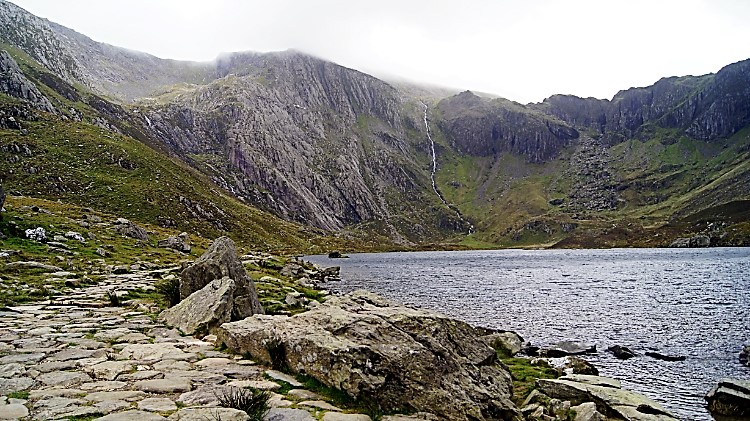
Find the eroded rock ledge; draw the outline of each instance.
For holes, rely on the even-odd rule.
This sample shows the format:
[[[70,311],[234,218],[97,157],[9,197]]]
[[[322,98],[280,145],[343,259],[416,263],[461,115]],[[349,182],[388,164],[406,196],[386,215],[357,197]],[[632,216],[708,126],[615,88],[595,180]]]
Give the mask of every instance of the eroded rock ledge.
[[[258,315],[239,321],[223,324],[218,331],[219,340],[235,353],[249,353],[254,358],[276,365],[282,364],[293,373],[310,376],[330,387],[341,389],[356,398],[373,401],[385,411],[394,412],[401,410],[429,412],[450,420],[521,419],[518,410],[510,400],[512,384],[509,372],[498,363],[495,351],[481,340],[486,331],[432,312],[400,306],[367,291],[357,291],[347,295],[331,298],[317,308],[293,317]]]

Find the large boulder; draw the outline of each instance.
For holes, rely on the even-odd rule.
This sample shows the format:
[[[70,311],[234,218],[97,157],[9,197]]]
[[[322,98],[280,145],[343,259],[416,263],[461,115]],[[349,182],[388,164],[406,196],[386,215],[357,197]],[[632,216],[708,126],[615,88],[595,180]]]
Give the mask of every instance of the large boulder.
[[[175,250],[186,253],[190,252],[191,248],[189,244],[188,245],[186,241],[188,237],[187,233],[182,232],[179,236],[170,236],[163,240],[158,240],[157,246],[161,248],[167,248]]]
[[[184,269],[181,274],[180,285],[180,298],[185,299],[195,292],[200,290],[213,281],[225,277],[231,278],[235,283],[231,320],[240,320],[255,314],[263,314],[263,310],[258,297],[254,283],[245,270],[238,256],[234,242],[229,237],[221,237],[216,239],[206,252],[190,266]]]
[[[620,388],[619,381],[602,377],[577,375],[562,377],[558,379],[538,379],[536,383],[538,388],[546,395],[553,398],[570,401],[572,405],[579,405],[586,402],[594,402],[598,412],[612,419],[622,419],[636,421],[676,421],[677,419],[656,402],[640,394]]]
[[[235,282],[227,276],[211,282],[203,288],[195,292],[176,305],[163,311],[159,316],[159,320],[179,329],[187,335],[193,335],[197,333],[212,333],[220,325],[230,321],[233,304],[232,298],[236,288]]]
[[[741,417],[750,418],[750,381],[745,380],[727,379],[722,379],[705,397],[709,410],[712,414],[733,417]]]
[[[128,237],[147,242],[149,239],[148,235],[145,229],[124,218],[118,218],[115,222],[115,231],[119,234]]]
[[[223,324],[218,330],[218,338],[232,351],[239,354],[249,353],[255,358],[316,379],[327,386],[339,389],[358,399],[373,402],[386,412],[409,411],[427,411],[449,420],[519,420],[520,413],[510,400],[512,384],[510,374],[498,363],[495,351],[480,339],[486,331],[432,312],[400,306],[371,293],[357,291],[344,296],[333,297],[310,311],[290,317],[257,315],[241,321]]]

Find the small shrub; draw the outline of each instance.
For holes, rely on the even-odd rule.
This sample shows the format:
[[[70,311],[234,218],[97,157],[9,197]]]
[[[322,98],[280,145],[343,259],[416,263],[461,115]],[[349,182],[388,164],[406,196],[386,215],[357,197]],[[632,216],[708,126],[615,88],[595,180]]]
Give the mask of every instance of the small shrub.
[[[219,400],[220,406],[230,408],[237,409],[245,412],[249,416],[251,421],[261,421],[270,408],[269,402],[271,395],[269,391],[253,389],[245,389],[233,387],[229,387],[216,394],[217,399]]]
[[[179,279],[174,277],[173,279],[165,280],[160,281],[155,284],[155,288],[158,293],[163,296],[167,303],[169,308],[176,305],[181,301]]]
[[[116,290],[111,290],[106,292],[106,295],[112,307],[120,307],[122,304],[120,298],[117,294]]]

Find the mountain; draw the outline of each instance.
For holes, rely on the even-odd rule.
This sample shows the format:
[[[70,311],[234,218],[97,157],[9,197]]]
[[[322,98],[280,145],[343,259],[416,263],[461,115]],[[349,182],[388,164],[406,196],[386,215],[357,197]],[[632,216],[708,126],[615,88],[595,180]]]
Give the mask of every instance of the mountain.
[[[34,161],[15,153],[17,161],[3,164],[5,190],[40,196],[62,195],[82,205],[106,206],[101,198],[85,191],[91,181],[80,168],[65,161],[84,159],[44,145],[73,139],[76,132],[86,132],[91,143],[104,142],[110,146],[101,168],[120,162],[107,183],[140,169],[138,189],[146,188],[157,173],[164,184],[178,185],[187,178],[194,187],[191,198],[172,188],[167,194],[182,197],[175,202],[143,201],[128,216],[154,224],[162,205],[183,225],[196,218],[219,233],[244,212],[263,216],[273,226],[294,223],[320,234],[354,241],[361,247],[413,247],[433,243],[469,246],[605,246],[668,245],[676,236],[709,234],[716,244],[747,243],[750,230],[743,207],[750,199],[748,157],[750,141],[750,60],[732,64],[711,75],[663,78],[652,86],[621,91],[611,100],[555,95],[537,104],[520,104],[506,99],[387,81],[292,50],[274,53],[233,52],[204,63],[167,60],[97,42],[70,29],[32,15],[9,2],[0,0],[0,59],[2,102],[2,147],[10,150],[36,137]],[[15,173],[28,171],[39,160],[55,164],[52,176],[64,182],[27,184]],[[239,214],[227,215],[216,226],[217,211],[209,212],[217,194],[232,202]],[[145,160],[131,162],[136,149]]]

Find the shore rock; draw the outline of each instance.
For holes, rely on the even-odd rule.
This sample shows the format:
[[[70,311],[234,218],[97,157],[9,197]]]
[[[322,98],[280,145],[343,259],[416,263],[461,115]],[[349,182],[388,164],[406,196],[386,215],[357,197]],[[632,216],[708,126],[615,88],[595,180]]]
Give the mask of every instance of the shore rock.
[[[645,353],[645,355],[650,357],[656,359],[664,361],[682,361],[686,360],[687,356],[674,356],[662,354],[657,352],[652,352],[650,351]]]
[[[558,358],[577,355],[593,354],[597,352],[596,345],[581,343],[582,342],[563,341],[555,344],[550,348],[539,350],[539,356],[551,358]]]
[[[497,332],[484,336],[482,339],[485,343],[495,349],[504,350],[511,356],[518,354],[522,349],[524,342],[523,338],[515,332],[506,331],[504,332]]]
[[[740,353],[739,355],[739,359],[740,363],[746,366],[750,367],[750,345],[745,345],[743,349]]]
[[[237,354],[249,353],[255,358],[276,364],[280,362],[293,372],[306,374],[328,386],[343,390],[352,397],[373,400],[385,411],[405,409],[430,412],[450,420],[518,419],[519,412],[510,399],[512,383],[509,373],[497,363],[495,351],[480,340],[481,332],[467,324],[435,313],[397,305],[369,292],[357,291],[344,296],[331,298],[313,310],[290,317],[257,315],[247,319],[222,325],[218,332],[219,340]]]
[[[593,376],[582,376],[568,376],[558,379],[538,379],[536,383],[538,388],[545,394],[553,398],[570,401],[572,405],[578,405],[588,402],[592,402],[596,404],[597,411],[602,414],[606,414],[609,418],[637,421],[673,421],[678,420],[656,402],[644,396],[634,392],[621,389],[617,380]]]
[[[263,314],[263,310],[259,300],[254,283],[245,270],[238,256],[234,242],[226,236],[216,239],[206,252],[193,264],[182,271],[180,283],[180,295],[183,300],[195,292],[203,288],[211,282],[224,277],[230,277],[235,283],[231,320],[241,320],[254,314]]]
[[[230,321],[233,306],[232,299],[236,289],[235,282],[227,276],[213,281],[201,289],[195,292],[176,305],[161,312],[158,320],[181,330],[185,334],[192,335],[199,332],[204,333],[212,333],[217,327],[226,322]]]
[[[636,353],[626,347],[618,345],[610,346],[607,350],[613,354],[616,358],[624,360],[632,358],[636,356]]]
[[[745,380],[727,379],[723,379],[705,396],[708,406],[709,411],[713,414],[734,417],[750,417],[750,381]]]

